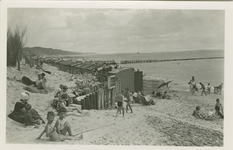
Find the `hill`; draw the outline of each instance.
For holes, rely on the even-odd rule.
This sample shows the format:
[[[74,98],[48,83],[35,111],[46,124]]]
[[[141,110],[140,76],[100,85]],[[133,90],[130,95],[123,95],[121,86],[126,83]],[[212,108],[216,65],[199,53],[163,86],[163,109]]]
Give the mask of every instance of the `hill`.
[[[38,55],[80,55],[85,53],[75,52],[65,51],[57,49],[48,48],[38,47],[25,47],[24,50],[25,51],[31,54]]]

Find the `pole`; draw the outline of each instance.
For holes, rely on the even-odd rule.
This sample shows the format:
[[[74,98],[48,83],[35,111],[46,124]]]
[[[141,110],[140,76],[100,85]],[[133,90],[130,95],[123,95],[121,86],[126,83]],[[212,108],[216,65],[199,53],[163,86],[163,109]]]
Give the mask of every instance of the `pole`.
[[[84,131],[76,134],[73,136],[76,136],[83,133],[95,130],[96,129],[97,129],[108,126],[115,124],[116,123],[113,123],[106,125],[95,128]]]

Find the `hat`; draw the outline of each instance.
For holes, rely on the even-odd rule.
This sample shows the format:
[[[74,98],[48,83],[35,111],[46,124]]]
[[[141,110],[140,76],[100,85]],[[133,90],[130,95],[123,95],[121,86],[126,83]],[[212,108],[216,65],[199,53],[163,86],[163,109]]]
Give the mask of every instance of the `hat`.
[[[64,84],[63,89],[67,89],[69,88],[65,85]]]
[[[28,100],[29,98],[29,94],[25,92],[22,92],[21,95],[21,100]]]

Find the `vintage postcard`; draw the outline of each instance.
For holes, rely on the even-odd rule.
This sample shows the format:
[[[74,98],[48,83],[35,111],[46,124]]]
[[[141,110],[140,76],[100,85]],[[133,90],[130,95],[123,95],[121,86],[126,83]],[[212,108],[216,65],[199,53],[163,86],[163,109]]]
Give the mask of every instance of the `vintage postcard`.
[[[162,148],[209,148],[231,149],[232,125],[231,77],[232,37],[232,3],[196,2],[78,2],[30,1],[26,2],[12,1],[3,1],[1,9],[1,32],[1,64],[3,68],[2,76],[3,90],[2,109],[3,148],[8,149],[25,149],[34,148],[38,149],[63,148],[97,148]]]

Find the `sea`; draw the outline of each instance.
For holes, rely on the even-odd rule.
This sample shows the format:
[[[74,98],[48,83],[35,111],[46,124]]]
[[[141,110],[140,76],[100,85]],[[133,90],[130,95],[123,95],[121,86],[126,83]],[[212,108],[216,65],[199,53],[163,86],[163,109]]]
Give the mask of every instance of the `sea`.
[[[206,86],[209,82],[213,86],[217,86],[224,82],[224,58],[219,59],[209,59],[195,60],[177,61],[161,62],[145,63],[125,64],[121,64],[121,66],[132,67],[136,70],[143,71],[143,74],[147,76],[162,78],[167,79],[171,79],[178,82],[187,83],[190,81],[192,76],[194,76],[197,82],[203,82]],[[224,57],[224,50],[198,50],[194,51],[189,51],[169,52],[147,53],[134,53],[112,54],[103,54],[89,55],[83,56],[87,59],[102,60],[115,60],[117,63],[121,60],[152,60],[175,59],[193,58],[216,57]]]

